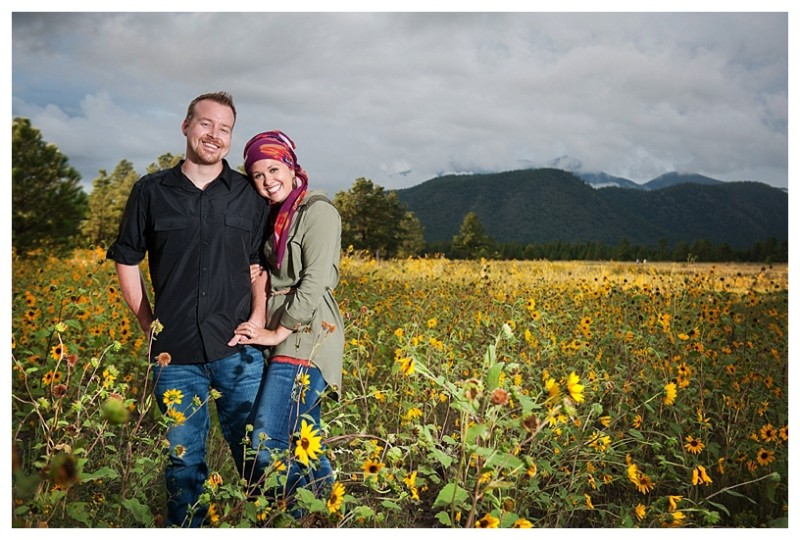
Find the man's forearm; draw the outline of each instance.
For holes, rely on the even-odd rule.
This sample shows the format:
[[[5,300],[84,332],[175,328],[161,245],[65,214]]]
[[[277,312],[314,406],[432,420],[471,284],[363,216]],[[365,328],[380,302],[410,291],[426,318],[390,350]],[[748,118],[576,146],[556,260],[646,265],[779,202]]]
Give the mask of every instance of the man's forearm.
[[[116,263],[116,269],[123,297],[131,310],[136,317],[145,335],[149,335],[151,326],[154,319],[152,308],[147,293],[144,279],[138,266]]]

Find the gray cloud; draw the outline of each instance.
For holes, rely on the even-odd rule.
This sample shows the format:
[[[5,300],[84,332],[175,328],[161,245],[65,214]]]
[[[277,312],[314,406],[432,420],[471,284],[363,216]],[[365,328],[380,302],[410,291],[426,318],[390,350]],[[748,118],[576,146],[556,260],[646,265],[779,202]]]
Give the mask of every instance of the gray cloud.
[[[576,157],[585,168],[642,181],[673,170],[696,172],[724,180],[758,180],[782,187],[788,186],[788,13],[575,13],[14,13],[12,20],[12,115],[29,117],[47,140],[58,145],[89,184],[100,168],[111,170],[121,159],[131,160],[140,172],[164,152],[181,153],[184,149],[179,126],[189,101],[202,92],[224,88],[234,94],[239,114],[230,161],[238,166],[243,144],[254,132],[282,128],[298,143],[298,156],[315,184],[336,193],[363,175],[388,188],[411,187],[440,173],[503,170],[542,165],[564,154]]]

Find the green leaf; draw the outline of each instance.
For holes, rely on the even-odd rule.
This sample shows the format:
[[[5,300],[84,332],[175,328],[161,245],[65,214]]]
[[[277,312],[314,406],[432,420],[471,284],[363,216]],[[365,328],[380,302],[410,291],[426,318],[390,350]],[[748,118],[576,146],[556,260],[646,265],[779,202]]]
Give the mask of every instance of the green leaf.
[[[494,363],[489,370],[487,375],[486,382],[487,391],[491,392],[493,390],[498,387],[499,383],[500,375],[503,370],[505,366],[503,363]],[[493,351],[494,347],[491,346]]]
[[[723,505],[710,500],[706,500],[706,502],[710,505],[715,507],[723,511],[726,515],[730,516],[730,513],[726,506]]]
[[[144,525],[152,525],[154,521],[154,518],[148,506],[135,499],[127,499],[122,501],[122,506],[128,510],[136,521]]]
[[[446,468],[450,467],[452,463],[452,458],[442,451],[438,449],[432,449],[429,455],[435,459],[440,463]]]
[[[449,483],[440,491],[433,505],[434,509],[441,506],[448,506],[454,503],[458,504],[462,503],[466,500],[468,495],[467,491],[462,488],[458,485],[454,483]]]
[[[91,522],[92,515],[89,509],[88,503],[82,502],[73,502],[66,505],[66,510],[69,517],[83,524],[88,527],[92,527],[92,520]]]
[[[640,441],[644,440],[642,433],[638,430],[632,428],[628,430],[628,434],[635,439]]]
[[[301,506],[312,512],[327,512],[327,501],[320,500],[309,490],[305,488],[298,488],[296,491],[296,496],[299,501]]]
[[[486,431],[486,426],[480,423],[476,423],[469,426],[466,431],[465,436],[465,444],[475,444],[479,437],[481,437]]]
[[[508,453],[496,453],[487,460],[486,467],[492,467],[510,469],[520,469],[524,468],[524,463],[519,458]]]
[[[108,467],[103,467],[95,471],[88,473],[84,472],[81,476],[82,481],[86,481],[102,479],[115,479],[119,477],[119,475],[117,471]]]
[[[402,510],[402,507],[397,504],[393,501],[389,500],[384,500],[380,503],[383,507],[395,510]]]
[[[452,525],[449,515],[447,512],[442,511],[438,513],[437,513],[435,517],[439,520],[439,522],[448,527]]]
[[[494,344],[490,344],[487,348],[484,358],[486,365],[492,366],[496,364],[496,349]]]
[[[366,518],[373,517],[375,514],[374,510],[370,507],[365,505],[361,505],[356,507],[352,510],[353,515],[357,518]]]

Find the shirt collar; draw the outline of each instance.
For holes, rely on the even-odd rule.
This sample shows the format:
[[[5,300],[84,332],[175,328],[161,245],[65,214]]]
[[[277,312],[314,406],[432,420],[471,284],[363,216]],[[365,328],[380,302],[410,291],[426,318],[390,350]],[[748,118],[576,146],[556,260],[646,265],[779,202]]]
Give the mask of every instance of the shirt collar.
[[[165,182],[166,184],[180,187],[184,181],[184,176],[182,172],[181,167],[185,160],[181,159],[179,163],[169,170],[170,172]],[[234,172],[230,167],[226,159],[222,159],[223,168],[220,174],[217,178],[220,179],[227,189],[231,189],[233,182],[233,174]]]

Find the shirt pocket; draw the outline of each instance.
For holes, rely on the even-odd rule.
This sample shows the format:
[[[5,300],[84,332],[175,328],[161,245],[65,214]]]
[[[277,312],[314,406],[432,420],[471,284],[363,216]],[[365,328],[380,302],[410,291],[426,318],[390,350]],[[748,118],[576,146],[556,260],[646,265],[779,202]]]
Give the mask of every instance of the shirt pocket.
[[[185,233],[188,226],[188,222],[186,218],[182,216],[169,216],[156,219],[153,228],[155,244],[154,249],[160,251],[166,246],[171,244],[177,246],[184,246],[186,240]]]
[[[226,242],[231,246],[238,246],[244,256],[249,256],[251,247],[252,222],[248,219],[241,216],[233,215],[226,215],[224,220],[225,224],[225,234]]]

